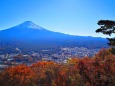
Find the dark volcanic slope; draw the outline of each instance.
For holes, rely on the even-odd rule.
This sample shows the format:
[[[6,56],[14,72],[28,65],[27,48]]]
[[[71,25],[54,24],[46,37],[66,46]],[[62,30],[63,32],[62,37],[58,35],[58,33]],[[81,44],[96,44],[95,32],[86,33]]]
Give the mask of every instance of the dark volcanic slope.
[[[75,46],[79,47],[94,48],[98,48],[107,47],[106,42],[107,44],[107,40],[103,38],[95,37],[79,36],[74,36],[61,33],[50,31],[39,26],[30,21],[27,21],[23,23],[14,27],[11,27],[11,28],[0,31],[0,48],[2,51],[5,50],[15,49],[15,47],[18,47],[25,51],[36,50],[50,48],[58,48],[62,46],[62,47],[66,46],[75,47]]]

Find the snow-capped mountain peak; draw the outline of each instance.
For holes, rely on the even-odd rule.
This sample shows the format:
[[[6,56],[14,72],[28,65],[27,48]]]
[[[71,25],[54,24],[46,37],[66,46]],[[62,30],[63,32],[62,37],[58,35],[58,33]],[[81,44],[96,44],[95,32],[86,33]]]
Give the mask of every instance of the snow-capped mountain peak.
[[[16,26],[18,28],[26,28],[37,29],[41,29],[39,30],[44,29],[38,25],[37,25],[31,21],[25,21],[25,22]]]

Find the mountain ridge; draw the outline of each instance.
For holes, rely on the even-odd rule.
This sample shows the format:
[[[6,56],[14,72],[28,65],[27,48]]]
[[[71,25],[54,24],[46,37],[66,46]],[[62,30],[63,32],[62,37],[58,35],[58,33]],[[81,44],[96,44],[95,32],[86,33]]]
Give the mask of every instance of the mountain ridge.
[[[38,30],[43,30],[43,29],[46,30],[48,30],[36,24],[31,21],[26,21],[22,23],[14,26],[6,29],[0,30],[0,32],[3,31],[8,30],[14,28],[12,29],[16,28],[15,29],[18,27],[19,28],[20,26],[22,30],[23,29],[28,26],[28,27],[28,28],[32,29],[37,29],[38,26]],[[73,35],[65,33],[53,31],[51,32],[59,33],[67,35],[74,36],[84,37],[88,37],[99,38],[104,38],[102,37],[97,37],[89,36],[85,36]],[[32,27],[32,26],[29,27],[29,24],[30,25],[36,25]],[[49,30],[47,31],[52,31],[50,30]],[[24,24],[24,28],[23,26]],[[22,27],[23,27],[23,28],[22,29]],[[35,27],[36,28],[34,28],[34,27]],[[39,28],[40,28],[41,29],[39,29]]]
[[[24,50],[30,50],[28,51],[32,50],[43,49],[56,48],[54,49],[61,47],[78,47],[95,48],[93,49],[98,48],[108,47],[107,46],[107,40],[103,38],[97,37],[81,36],[70,35],[61,33],[48,30],[38,25],[37,25],[30,21],[26,21],[23,23],[10,28],[3,30],[0,31],[0,39],[1,39],[0,43],[0,47],[1,49],[5,47],[6,49],[10,47],[14,47],[12,48],[18,47]],[[5,46],[2,46],[3,45]],[[7,46],[9,47],[6,47]]]

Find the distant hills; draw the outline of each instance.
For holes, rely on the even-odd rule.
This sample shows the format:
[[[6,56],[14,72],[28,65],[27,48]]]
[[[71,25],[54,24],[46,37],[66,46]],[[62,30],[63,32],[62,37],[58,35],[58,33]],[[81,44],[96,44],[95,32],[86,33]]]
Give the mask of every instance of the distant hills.
[[[107,47],[107,40],[104,38],[97,37],[83,36],[75,36],[61,33],[57,32],[50,31],[37,25],[30,21],[25,21],[25,22],[16,26],[3,30],[0,31],[0,52],[5,52],[9,53],[11,52],[15,52],[15,48],[18,47],[20,49],[25,52],[30,51],[37,51],[43,49],[57,49],[61,47],[84,47],[92,49],[92,48],[95,49],[100,48]]]

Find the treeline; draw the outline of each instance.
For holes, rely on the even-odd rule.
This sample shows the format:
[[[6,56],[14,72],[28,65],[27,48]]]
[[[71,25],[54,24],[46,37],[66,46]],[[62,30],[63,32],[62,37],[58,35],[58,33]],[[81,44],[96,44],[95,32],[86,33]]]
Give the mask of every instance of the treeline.
[[[21,65],[10,67],[5,69],[0,72],[0,86],[115,86],[115,55],[112,55],[109,51],[109,50],[102,49],[102,50],[92,58],[87,57],[81,58],[74,58],[68,59],[66,63],[61,63],[49,62],[43,61],[35,63],[30,66],[25,65]]]

